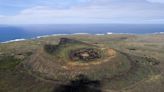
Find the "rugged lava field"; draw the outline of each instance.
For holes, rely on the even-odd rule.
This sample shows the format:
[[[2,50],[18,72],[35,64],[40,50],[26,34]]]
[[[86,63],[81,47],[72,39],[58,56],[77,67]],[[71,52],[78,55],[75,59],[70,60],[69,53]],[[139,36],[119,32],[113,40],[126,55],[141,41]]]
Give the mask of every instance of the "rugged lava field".
[[[1,44],[0,45],[0,92],[164,92],[164,35],[160,34],[144,35],[118,35],[115,34],[111,35],[105,35],[101,36],[89,35],[79,35],[59,36],[55,36],[31,40]]]

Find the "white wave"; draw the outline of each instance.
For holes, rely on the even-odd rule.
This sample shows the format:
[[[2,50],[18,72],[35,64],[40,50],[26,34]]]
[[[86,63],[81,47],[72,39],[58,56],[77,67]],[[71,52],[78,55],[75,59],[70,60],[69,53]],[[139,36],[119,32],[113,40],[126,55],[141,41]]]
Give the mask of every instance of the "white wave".
[[[106,34],[94,34],[98,36],[104,35]]]
[[[107,32],[107,35],[118,34],[123,34],[130,35],[134,35],[136,33],[117,33]]]
[[[90,33],[74,33],[71,35],[88,35]]]
[[[131,35],[135,35],[135,33],[116,33],[118,34],[122,34]]]
[[[34,38],[31,39],[34,39],[45,38],[46,37],[57,36],[70,35],[88,35],[90,33],[74,33],[72,34],[56,34],[46,35],[38,36]]]
[[[62,35],[89,35],[89,33],[73,33],[73,34],[51,34],[51,35],[42,35],[42,36],[37,36],[33,38],[29,38],[29,39],[39,39],[40,38],[50,37],[50,36],[62,36]],[[23,41],[28,39],[15,39],[15,40],[9,40],[10,41],[0,42],[0,43],[10,43],[11,42]],[[111,34],[130,34],[130,33],[112,33],[112,32],[108,32],[106,34],[93,34],[98,36],[100,36],[100,35],[106,35],[107,34],[107,35],[111,35]],[[159,32],[158,34],[160,33],[160,34],[164,34],[164,32]],[[157,34],[157,33],[156,33]]]
[[[164,34],[164,32],[154,32],[156,33],[152,33],[155,34]]]
[[[108,35],[114,34],[111,32],[107,32],[107,36]]]
[[[52,35],[48,35],[38,36],[36,37],[37,39],[42,38],[53,36],[59,36],[66,35],[70,35],[68,34],[50,34]]]
[[[68,34],[53,34],[50,36],[59,36],[66,35],[70,35]]]
[[[36,37],[37,39],[47,37],[51,36],[49,35],[44,35],[42,36],[38,36]]]
[[[23,41],[27,39],[15,39],[13,40],[6,41],[4,42],[0,42],[3,43],[7,43],[14,42]]]

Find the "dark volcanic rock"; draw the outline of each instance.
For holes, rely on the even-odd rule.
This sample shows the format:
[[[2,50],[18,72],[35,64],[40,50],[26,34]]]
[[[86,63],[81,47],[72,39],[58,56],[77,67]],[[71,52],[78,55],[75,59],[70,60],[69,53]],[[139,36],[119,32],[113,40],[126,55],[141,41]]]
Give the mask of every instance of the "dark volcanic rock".
[[[65,38],[61,38],[59,44],[59,45],[69,43],[82,43],[82,42],[77,40]]]
[[[45,44],[47,45],[44,46],[44,50],[47,52],[51,54],[55,52],[58,47],[58,45]]]
[[[71,52],[70,54],[70,58],[75,61],[79,61],[77,60],[84,61],[90,61],[95,60],[101,58],[101,54],[100,51],[96,50],[98,49],[88,48],[82,48],[84,49],[79,49]]]
[[[58,45],[47,44],[45,45],[44,46],[45,51],[51,54],[55,53],[55,51],[59,49],[61,47],[66,44],[78,44],[76,43],[83,44],[87,44],[85,43],[77,40],[65,38],[61,38]]]

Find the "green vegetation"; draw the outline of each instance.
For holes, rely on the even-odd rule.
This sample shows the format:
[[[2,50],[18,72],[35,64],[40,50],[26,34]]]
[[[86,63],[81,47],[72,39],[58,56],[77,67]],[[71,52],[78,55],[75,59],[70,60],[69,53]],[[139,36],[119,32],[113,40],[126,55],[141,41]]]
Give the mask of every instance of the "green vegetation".
[[[20,63],[20,60],[15,58],[14,56],[10,56],[4,55],[6,56],[1,56],[0,59],[0,70],[14,70],[16,66]]]
[[[44,47],[44,48],[48,53],[53,54],[54,54],[57,49],[58,49],[57,46],[57,45],[46,44]]]
[[[109,88],[115,90],[120,89],[124,89],[130,87],[147,79],[151,76],[152,76],[160,74],[159,70],[157,69],[153,66],[148,63],[146,63],[147,61],[148,60],[144,59],[141,57],[128,55],[128,58],[132,61],[130,62],[131,64],[131,68],[126,72],[117,76],[113,77],[107,81],[106,81],[107,83],[106,88]]]
[[[64,39],[60,40],[60,41],[58,45],[56,45],[48,44],[44,45],[44,50],[48,53],[56,57],[56,59],[60,59],[59,60],[61,59],[65,61],[66,61],[70,60],[70,56],[71,52],[78,49],[86,48],[97,49],[98,51],[98,47],[94,46],[90,44],[85,43],[75,40],[63,38],[65,39],[63,40]],[[104,54],[102,51],[101,54]]]
[[[164,75],[163,77],[164,71],[164,56],[164,48],[163,50],[164,45],[163,41],[164,39],[164,35],[158,35],[154,36],[150,35],[117,35],[113,35],[97,36],[91,35],[75,36],[77,35],[70,36],[60,36],[50,37],[33,40],[3,44],[0,44],[0,92],[63,92],[59,90],[62,89],[64,84],[66,88],[74,86],[90,88],[94,88],[98,85],[97,89],[101,92],[164,92]],[[98,49],[102,50],[102,57],[91,62],[80,63],[70,59],[70,55],[71,51],[75,51],[83,48],[87,48]],[[107,55],[107,49],[103,48],[110,48],[116,51],[116,56],[111,59]],[[86,79],[82,80],[76,80],[77,76],[81,75],[85,75]],[[74,40],[64,39],[59,43],[59,39],[65,37],[69,38]],[[95,92],[91,90],[90,92]]]

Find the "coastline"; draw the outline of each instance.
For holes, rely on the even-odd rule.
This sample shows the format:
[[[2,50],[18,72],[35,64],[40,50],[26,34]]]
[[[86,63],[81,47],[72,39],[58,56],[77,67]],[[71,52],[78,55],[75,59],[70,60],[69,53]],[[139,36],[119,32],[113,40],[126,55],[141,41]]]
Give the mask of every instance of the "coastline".
[[[90,33],[73,33],[73,34],[50,34],[50,35],[41,35],[41,36],[37,36],[32,38],[27,38],[27,39],[24,38],[20,38],[20,39],[12,39],[12,40],[4,41],[4,42],[0,42],[1,43],[3,44],[3,43],[19,42],[19,41],[26,41],[26,40],[31,40],[31,39],[40,39],[40,38],[52,37],[52,36],[64,36],[64,35],[70,35],[71,36],[71,35],[96,35],[96,36],[112,35],[113,34],[139,35],[139,34],[135,34],[135,33],[113,33],[113,32],[108,32],[103,34],[104,33],[90,34]],[[164,34],[164,32],[147,33],[147,34],[145,34],[146,36],[148,34],[152,35],[155,34],[155,35],[158,35],[158,34]],[[141,34],[141,35],[143,35]],[[143,34],[144,35],[144,34]]]

